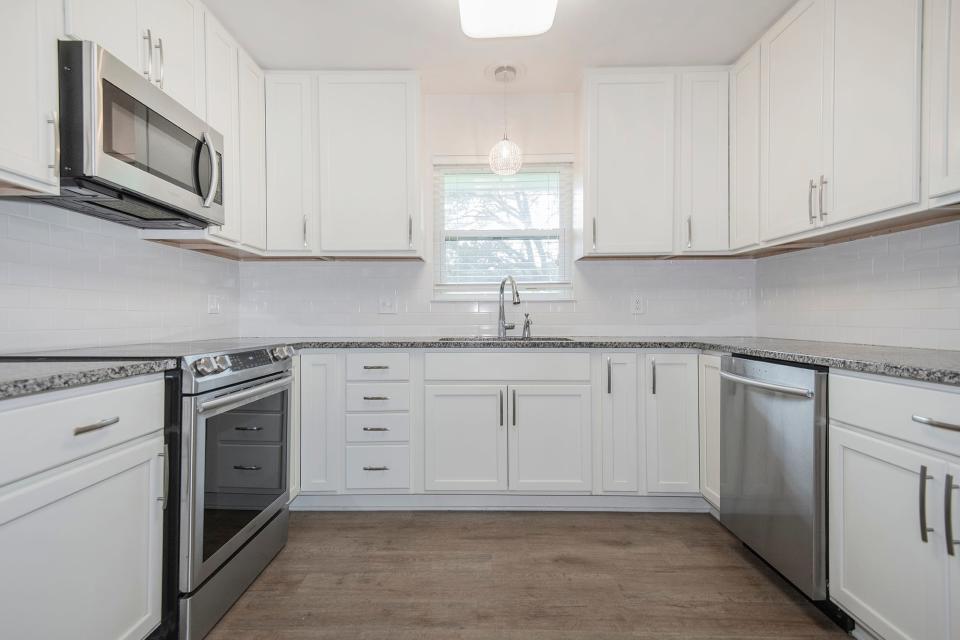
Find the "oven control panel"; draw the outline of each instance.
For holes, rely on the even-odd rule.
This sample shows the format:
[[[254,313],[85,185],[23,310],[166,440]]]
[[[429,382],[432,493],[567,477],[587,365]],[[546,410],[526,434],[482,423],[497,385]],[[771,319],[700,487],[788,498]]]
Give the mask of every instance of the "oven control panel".
[[[238,371],[272,364],[273,360],[270,355],[269,351],[264,349],[257,350],[233,354],[229,356],[231,370]]]

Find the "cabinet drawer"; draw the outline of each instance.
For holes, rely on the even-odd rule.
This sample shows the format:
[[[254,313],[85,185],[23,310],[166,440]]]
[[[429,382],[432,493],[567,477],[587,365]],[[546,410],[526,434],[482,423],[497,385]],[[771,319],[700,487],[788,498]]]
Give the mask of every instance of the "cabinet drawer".
[[[960,456],[960,431],[928,425],[914,420],[925,418],[955,426],[960,429],[960,388],[948,387],[930,387],[873,379],[831,374],[829,381],[829,414],[832,419],[936,450]]]
[[[270,413],[225,413],[210,419],[208,426],[208,437],[212,436],[211,430],[219,442],[271,442],[278,443],[282,440],[283,415]]]
[[[346,489],[401,489],[409,487],[409,447],[405,445],[387,445],[383,446],[346,446]]]
[[[219,444],[217,450],[217,462],[215,466],[216,477],[210,477],[211,469],[207,468],[206,490],[238,488],[249,489],[279,489],[282,483],[282,448],[278,445]]]
[[[408,413],[385,413],[381,414],[373,413],[366,414],[358,413],[346,415],[346,441],[351,442],[405,442],[409,440],[410,417]]]
[[[430,353],[425,355],[425,377],[429,380],[462,381],[585,381],[590,379],[590,355],[586,353]]]
[[[347,380],[352,381],[403,381],[409,379],[409,353],[385,353],[349,353],[346,357],[346,364]]]
[[[346,410],[351,412],[394,411],[405,411],[409,409],[410,403],[409,383],[356,383],[347,385],[346,396]]]
[[[98,390],[98,386],[91,386],[87,394],[4,411],[4,403],[0,403],[0,432],[3,438],[3,445],[0,449],[0,485],[61,465],[161,429],[164,425],[164,382],[157,379],[144,383]],[[107,425],[96,429],[98,424]]]

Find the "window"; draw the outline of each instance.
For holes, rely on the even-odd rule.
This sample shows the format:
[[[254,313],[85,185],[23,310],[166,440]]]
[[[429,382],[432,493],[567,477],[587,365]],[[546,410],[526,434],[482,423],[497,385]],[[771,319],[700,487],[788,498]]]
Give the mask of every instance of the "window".
[[[531,164],[513,176],[496,176],[485,166],[436,166],[435,171],[435,249],[438,291],[466,294],[489,291],[507,275],[511,275],[529,291],[567,289],[570,281],[570,258],[569,237],[572,203],[571,168],[569,164]]]

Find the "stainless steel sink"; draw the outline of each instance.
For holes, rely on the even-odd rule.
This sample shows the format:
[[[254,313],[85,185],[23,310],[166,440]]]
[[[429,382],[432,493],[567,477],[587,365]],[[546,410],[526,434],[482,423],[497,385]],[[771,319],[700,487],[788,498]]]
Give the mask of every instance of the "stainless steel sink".
[[[566,337],[541,336],[526,338],[518,336],[508,336],[503,338],[495,336],[465,336],[463,337],[442,337],[437,340],[441,342],[467,342],[490,341],[531,342],[559,342],[572,341],[572,338]]]

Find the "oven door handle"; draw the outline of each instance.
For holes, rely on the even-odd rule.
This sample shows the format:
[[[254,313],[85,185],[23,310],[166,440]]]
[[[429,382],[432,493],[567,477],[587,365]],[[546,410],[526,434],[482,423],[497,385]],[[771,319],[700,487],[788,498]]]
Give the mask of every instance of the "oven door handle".
[[[286,376],[280,379],[253,387],[224,396],[198,403],[197,408],[197,413],[205,413],[229,405],[256,397],[268,392],[281,389],[285,387],[289,387],[293,376]]]

